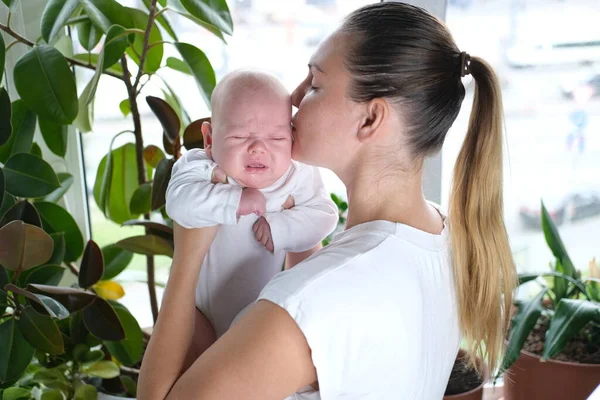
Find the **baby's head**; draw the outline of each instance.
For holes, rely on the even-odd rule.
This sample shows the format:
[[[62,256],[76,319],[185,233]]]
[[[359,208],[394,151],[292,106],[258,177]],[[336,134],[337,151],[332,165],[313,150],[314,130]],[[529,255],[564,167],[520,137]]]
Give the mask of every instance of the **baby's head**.
[[[264,73],[253,71],[236,71],[225,76],[218,84],[213,92],[211,100],[212,110],[211,123],[205,122],[202,126],[204,141],[207,152],[226,174],[244,187],[265,188],[276,182],[290,167],[292,142],[291,127],[291,100],[289,94],[277,78]]]

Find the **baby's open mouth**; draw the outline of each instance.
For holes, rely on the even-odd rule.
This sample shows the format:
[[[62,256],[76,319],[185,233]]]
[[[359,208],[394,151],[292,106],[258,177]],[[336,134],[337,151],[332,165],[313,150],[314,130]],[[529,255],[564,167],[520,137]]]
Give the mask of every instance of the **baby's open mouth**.
[[[251,163],[246,165],[246,170],[249,172],[263,172],[267,170],[268,168],[267,166],[261,163]]]

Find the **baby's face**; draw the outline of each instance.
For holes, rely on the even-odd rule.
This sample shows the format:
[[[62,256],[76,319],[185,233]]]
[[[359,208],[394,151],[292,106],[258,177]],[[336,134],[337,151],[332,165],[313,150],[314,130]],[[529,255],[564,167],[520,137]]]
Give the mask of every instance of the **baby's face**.
[[[291,131],[291,98],[267,92],[249,95],[242,93],[229,99],[219,109],[217,119],[213,118],[212,135],[212,153],[214,160],[224,171],[228,175],[241,185],[245,187],[264,188],[273,184],[286,172],[290,165],[292,140]]]

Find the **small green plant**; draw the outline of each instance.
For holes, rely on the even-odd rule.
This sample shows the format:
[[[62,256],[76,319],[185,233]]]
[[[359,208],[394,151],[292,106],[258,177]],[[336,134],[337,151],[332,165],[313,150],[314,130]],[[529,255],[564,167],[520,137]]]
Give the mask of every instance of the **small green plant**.
[[[545,339],[542,361],[552,358],[562,351],[566,344],[585,328],[589,328],[588,342],[591,347],[598,346],[600,338],[600,279],[593,276],[585,277],[574,267],[556,227],[542,202],[542,228],[547,243],[555,258],[551,266],[551,271],[537,274],[527,274],[519,276],[519,286],[529,281],[534,281],[540,285],[541,289],[533,298],[516,304],[517,310],[513,317],[509,333],[507,350],[500,369],[499,374],[505,371],[516,361],[525,342],[534,327],[542,315],[548,318],[550,323]]]
[[[335,230],[331,233],[322,241],[322,245],[326,246],[333,240],[333,236],[339,231],[344,229],[346,223],[347,217],[348,207],[348,203],[332,192],[330,195],[332,200],[337,206],[338,210],[339,217],[337,226]]]

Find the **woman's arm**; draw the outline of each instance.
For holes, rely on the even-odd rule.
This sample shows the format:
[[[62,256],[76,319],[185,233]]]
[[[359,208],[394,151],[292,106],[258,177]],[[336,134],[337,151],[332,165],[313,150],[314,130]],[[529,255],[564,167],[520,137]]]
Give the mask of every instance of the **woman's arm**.
[[[164,399],[180,376],[185,372],[186,358],[192,343],[194,331],[195,303],[195,291],[202,262],[216,234],[218,226],[188,230],[174,223],[174,235],[175,251],[168,282],[163,298],[160,312],[144,357],[138,383],[138,398],[146,400],[155,399]]]
[[[239,399],[252,400],[282,400],[299,389],[316,381],[316,372],[312,362],[310,349],[303,334],[291,316],[282,308],[266,300],[260,300],[233,326],[213,345],[182,375],[166,398],[170,400],[198,399],[207,400]],[[164,398],[163,390],[160,395],[148,392],[148,397],[137,396],[141,399]]]

